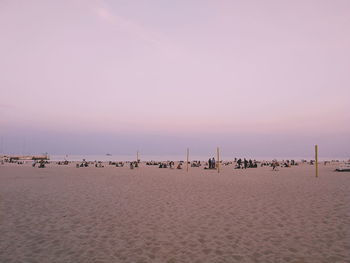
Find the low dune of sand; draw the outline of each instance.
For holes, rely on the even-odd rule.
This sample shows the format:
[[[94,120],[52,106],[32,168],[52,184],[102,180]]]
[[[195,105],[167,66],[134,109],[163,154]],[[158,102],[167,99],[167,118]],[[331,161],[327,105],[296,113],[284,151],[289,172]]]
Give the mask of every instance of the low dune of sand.
[[[6,165],[0,165],[0,262],[75,262],[168,262],[350,262],[350,173],[336,173],[334,165],[320,165],[319,179],[314,176],[314,166],[304,164],[290,168],[280,168],[276,173],[269,166],[235,171],[232,166],[223,166],[219,175],[216,171],[190,167],[189,173],[184,170],[161,169],[144,165],[132,170],[126,167],[120,168],[107,165],[103,168],[75,168],[75,164],[64,166],[50,164],[44,169],[34,168],[29,165]]]

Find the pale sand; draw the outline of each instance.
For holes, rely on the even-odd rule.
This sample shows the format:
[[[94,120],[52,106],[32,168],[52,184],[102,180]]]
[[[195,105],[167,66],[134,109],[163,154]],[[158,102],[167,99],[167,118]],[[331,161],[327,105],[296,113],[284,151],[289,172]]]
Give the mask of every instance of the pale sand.
[[[160,169],[156,167],[143,167],[133,170],[108,166],[104,168],[80,168],[52,165],[44,169],[33,168],[28,165],[7,165],[0,165],[0,262],[149,262],[350,262],[350,173],[334,173],[334,166],[320,165],[320,177],[315,179],[313,166],[305,165],[289,168],[281,168],[276,173],[267,167],[234,171],[232,166],[223,167],[221,174],[201,168],[190,168],[189,174],[184,170]]]

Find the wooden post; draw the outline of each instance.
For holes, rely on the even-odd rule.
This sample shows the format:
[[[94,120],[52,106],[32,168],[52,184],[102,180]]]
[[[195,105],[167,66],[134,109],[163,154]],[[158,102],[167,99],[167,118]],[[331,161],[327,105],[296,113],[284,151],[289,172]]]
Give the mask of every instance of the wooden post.
[[[186,165],[186,169],[188,173],[189,170],[188,164],[189,160],[189,148],[187,148],[187,152]]]
[[[318,145],[315,145],[315,163],[316,175],[316,179],[318,176]]]
[[[219,151],[219,147],[217,147],[217,170],[219,174],[220,172],[220,158]]]

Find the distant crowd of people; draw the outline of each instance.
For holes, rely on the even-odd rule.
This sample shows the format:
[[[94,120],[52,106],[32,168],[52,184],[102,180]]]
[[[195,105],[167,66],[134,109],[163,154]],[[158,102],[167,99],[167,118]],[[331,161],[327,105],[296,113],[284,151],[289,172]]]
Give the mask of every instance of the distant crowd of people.
[[[220,165],[226,166],[234,164],[234,169],[238,169],[257,168],[259,163],[261,167],[268,166],[272,167],[273,170],[277,170],[277,167],[289,167],[298,165],[298,163],[293,160],[284,160],[280,162],[276,160],[268,161],[263,161],[259,162],[251,159],[247,160],[246,158],[235,158],[234,161],[226,161],[224,162],[220,161]],[[149,161],[144,163],[148,166],[158,166],[158,168],[168,168],[172,169],[175,168],[175,161],[158,162],[160,161]],[[112,165],[116,167],[124,167],[125,163],[128,163],[130,169],[138,168],[140,161],[116,162],[109,161],[108,165]],[[98,168],[103,168],[104,166],[101,161],[89,162],[88,163],[84,158],[83,161],[79,163],[75,163],[77,168],[84,167],[89,167],[89,164],[93,165]],[[204,169],[217,169],[218,164],[214,157],[209,158],[205,165]],[[34,161],[33,166],[34,167],[38,164],[38,168],[45,168],[45,164],[50,162],[42,160],[40,161]],[[189,162],[190,167],[198,167],[202,166],[201,161],[197,160]],[[175,169],[182,169],[182,167],[185,162],[183,161],[179,161]],[[69,161],[66,160],[57,162],[58,165],[68,165]],[[311,165],[315,164],[312,159],[309,163]]]
[[[257,168],[258,166],[256,160],[252,161],[250,158],[249,161],[245,158],[244,158],[243,162],[241,158],[237,159],[239,160],[235,159],[235,163],[236,163],[235,169],[242,169],[253,168]]]
[[[279,161],[275,160],[269,161],[260,161],[244,158],[236,158],[232,161],[221,161],[219,162],[213,157],[209,158],[207,162],[202,162],[198,160],[189,161],[187,165],[185,161],[181,161],[175,162],[170,160],[161,162],[159,161],[148,161],[143,164],[150,166],[156,166],[163,169],[165,168],[174,169],[183,169],[183,165],[186,164],[186,167],[198,168],[204,165],[204,169],[218,169],[219,163],[221,167],[222,166],[228,166],[233,165],[235,169],[240,169],[257,168],[258,166],[263,167],[270,167],[277,172],[279,166],[280,167],[286,168],[299,165],[299,163],[294,160],[285,160]],[[104,168],[104,162],[100,161],[86,161],[84,158],[83,161],[74,163],[77,168],[93,166],[97,168]],[[108,164],[117,167],[124,167],[126,163],[130,169],[138,168],[141,163],[139,159],[138,161],[134,161],[118,162],[109,161]],[[6,158],[3,157],[0,161],[1,166],[6,163],[24,164],[26,162],[15,158],[8,157]],[[45,168],[47,164],[52,163],[47,160],[33,160],[32,167]],[[67,160],[55,162],[58,165],[68,165],[73,162]],[[307,161],[305,160],[301,160],[301,163],[307,163],[311,165],[315,164],[314,160]],[[329,161],[325,161],[324,165],[330,163]],[[332,160],[331,162],[340,162],[337,160]]]

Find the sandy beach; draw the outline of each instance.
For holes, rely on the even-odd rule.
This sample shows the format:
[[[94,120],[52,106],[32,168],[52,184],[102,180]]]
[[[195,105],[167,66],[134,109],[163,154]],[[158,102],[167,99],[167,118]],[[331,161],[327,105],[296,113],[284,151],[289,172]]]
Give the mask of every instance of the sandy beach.
[[[164,169],[144,165],[132,170],[127,167],[119,168],[105,164],[105,168],[75,168],[75,163],[66,166],[50,164],[44,169],[34,168],[29,164],[19,165],[10,164],[0,165],[0,262],[131,262],[300,262],[350,262],[350,173],[334,173],[335,165],[320,165],[319,179],[314,177],[314,166],[304,164],[289,168],[280,168],[276,173],[269,166],[235,171],[232,166],[222,167],[220,175],[214,170],[205,170],[201,167],[188,170]]]

